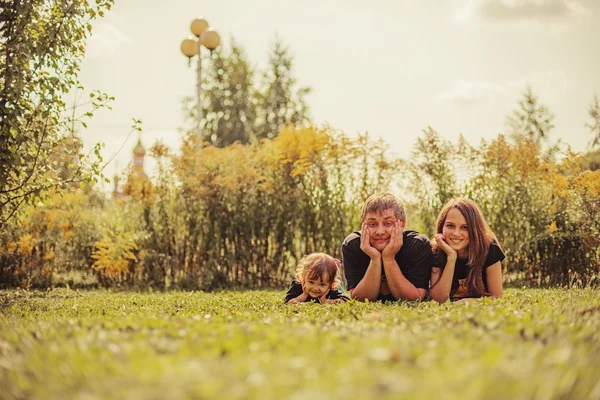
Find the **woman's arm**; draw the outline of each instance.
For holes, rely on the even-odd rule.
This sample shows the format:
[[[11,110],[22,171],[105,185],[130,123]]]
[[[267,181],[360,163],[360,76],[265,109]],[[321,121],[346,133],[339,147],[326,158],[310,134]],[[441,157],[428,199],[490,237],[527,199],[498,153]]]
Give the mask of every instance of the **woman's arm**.
[[[432,269],[430,294],[433,299],[439,303],[443,303],[448,300],[452,285],[457,257],[457,253],[447,244],[442,234],[436,234],[435,239],[438,245],[438,251],[441,249],[446,254],[447,258],[446,264],[444,269],[433,267]]]
[[[430,296],[439,303],[445,303],[449,298],[455,269],[456,259],[448,257],[445,268],[443,269],[434,267],[432,268]]]
[[[500,261],[499,261],[486,268],[486,279],[489,297],[497,298],[502,296],[502,269]],[[482,298],[464,298],[457,301],[457,303],[468,302],[475,300],[479,300]]]
[[[502,269],[501,262],[499,261],[486,268],[486,276],[488,292],[490,297],[502,297],[502,291],[503,293],[502,284]]]

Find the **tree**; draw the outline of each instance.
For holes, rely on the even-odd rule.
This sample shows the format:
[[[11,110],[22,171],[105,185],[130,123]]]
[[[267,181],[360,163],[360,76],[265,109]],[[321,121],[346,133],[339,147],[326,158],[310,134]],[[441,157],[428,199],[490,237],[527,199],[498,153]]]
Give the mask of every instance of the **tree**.
[[[259,118],[257,134],[257,138],[273,138],[284,124],[289,123],[297,124],[308,121],[308,111],[304,98],[311,90],[307,87],[296,88],[296,80],[293,76],[293,57],[280,39],[276,38],[270,54],[269,68],[264,75],[264,90],[261,94],[259,101]]]
[[[263,73],[263,80],[261,88],[255,81],[255,72],[251,67],[243,48],[232,38],[229,51],[221,47],[210,54],[206,53],[203,63],[202,101],[203,109],[203,139],[214,146],[225,147],[237,141],[245,145],[255,138],[272,138],[276,136],[283,125],[287,123],[301,123],[307,121],[308,108],[304,101],[304,96],[310,91],[307,87],[296,88],[296,80],[292,74],[293,58],[280,40],[276,39],[270,57],[268,70]],[[184,111],[189,121],[196,122],[196,99],[186,98],[184,102]]]
[[[592,149],[600,144],[600,106],[598,97],[599,96],[595,95],[588,109],[590,117],[592,118],[592,123],[586,123],[585,126],[590,129],[593,136],[590,146]]]
[[[514,111],[512,115],[508,117],[507,124],[511,130],[512,136],[527,136],[533,139],[538,143],[547,139],[550,132],[554,127],[552,123],[554,116],[545,105],[539,103],[538,97],[534,95],[531,86],[527,86],[523,94],[523,98],[519,102],[519,108]]]
[[[242,48],[238,46],[234,39],[230,41],[231,50],[228,54],[221,48],[213,52],[203,84],[204,88],[203,93],[203,135],[205,140],[218,147],[226,146],[238,141],[244,144],[248,143],[254,133],[256,113],[255,91],[253,83],[253,72]]]
[[[440,134],[429,126],[417,140],[412,153],[412,158],[403,165],[406,191],[412,194],[412,199],[406,203],[411,209],[411,214],[415,215],[422,223],[421,230],[433,235],[437,214],[444,204],[458,193],[456,181],[456,172],[465,172],[454,170],[457,164],[464,165],[456,162],[458,158],[458,147],[443,139]],[[465,140],[461,138],[461,143]]]
[[[100,172],[99,144],[94,150],[97,159],[87,166],[78,146],[65,146],[65,136],[74,120],[85,126],[84,119],[91,117],[94,109],[107,105],[111,98],[103,94],[92,94],[91,110],[74,119],[65,116],[66,107],[63,98],[72,88],[79,87],[77,76],[85,50],[85,42],[91,31],[90,21],[99,16],[111,7],[113,0],[98,0],[93,4],[87,1],[75,0],[2,0],[0,11],[0,91],[0,228],[25,204],[33,204],[50,189],[63,190],[69,183],[93,180]],[[50,157],[56,148],[65,149],[65,159],[78,160],[77,168],[65,168],[71,172],[64,175],[65,165]]]

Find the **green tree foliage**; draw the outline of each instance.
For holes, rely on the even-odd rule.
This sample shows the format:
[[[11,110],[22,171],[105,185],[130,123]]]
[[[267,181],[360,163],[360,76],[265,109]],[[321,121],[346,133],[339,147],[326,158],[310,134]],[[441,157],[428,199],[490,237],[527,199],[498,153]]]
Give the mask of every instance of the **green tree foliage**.
[[[63,98],[72,88],[78,87],[77,74],[85,49],[85,41],[91,30],[90,21],[100,15],[113,4],[113,0],[99,0],[93,5],[87,1],[71,0],[4,0],[0,9],[1,31],[0,54],[0,228],[24,205],[36,203],[50,189],[61,189],[74,182],[89,181],[100,172],[99,145],[94,150],[97,159],[90,165],[86,164],[78,146],[68,143],[74,139],[66,134],[74,120],[63,115],[66,108]],[[91,110],[75,119],[83,124],[92,114],[93,110],[104,105],[111,100],[108,96],[96,93],[92,95]],[[53,153],[60,148],[64,157],[59,161]]]
[[[203,79],[203,105],[204,109],[203,120],[203,132],[204,140],[215,146],[222,147],[237,141],[246,145],[255,131],[256,107],[254,83],[254,74],[241,47],[232,39],[230,43],[230,52],[225,52],[221,46],[209,56],[210,60],[203,64],[208,67]]]
[[[519,106],[508,118],[507,124],[513,136],[525,136],[533,139],[537,142],[547,139],[548,135],[554,127],[553,122],[554,116],[545,105],[540,104],[538,97],[534,94],[531,86],[527,86],[519,103]]]
[[[306,105],[303,98],[310,90],[305,87],[298,88],[293,73],[293,57],[280,40],[275,40],[270,56],[267,71],[263,73],[261,82],[257,82],[256,71],[252,69],[243,48],[232,38],[229,51],[221,47],[211,53],[205,52],[202,61],[203,74],[202,83],[203,128],[202,132],[204,141],[216,147],[223,147],[238,142],[246,144],[256,139],[274,138],[285,123],[298,124],[308,122]],[[189,121],[196,121],[196,113],[197,99],[187,97],[184,101],[184,110]]]
[[[429,126],[417,140],[410,161],[404,164],[405,185],[407,189],[407,206],[410,211],[408,215],[410,222],[422,232],[432,235],[437,217],[436,213],[448,200],[456,195],[457,190],[455,165],[459,165],[457,161],[458,155],[452,144],[444,139]],[[424,203],[422,199],[428,199]]]
[[[281,40],[276,38],[269,57],[269,66],[263,77],[263,89],[260,94],[258,111],[259,115],[257,137],[262,138],[273,138],[285,123],[299,124],[307,121],[308,111],[304,98],[311,90],[306,87],[297,88],[297,82],[293,75],[293,58],[288,47],[285,46]]]
[[[588,111],[591,118],[593,122],[587,123],[585,125],[590,131],[593,136],[593,138],[590,144],[590,147],[595,148],[600,144],[600,105],[597,94],[594,97],[589,107]]]

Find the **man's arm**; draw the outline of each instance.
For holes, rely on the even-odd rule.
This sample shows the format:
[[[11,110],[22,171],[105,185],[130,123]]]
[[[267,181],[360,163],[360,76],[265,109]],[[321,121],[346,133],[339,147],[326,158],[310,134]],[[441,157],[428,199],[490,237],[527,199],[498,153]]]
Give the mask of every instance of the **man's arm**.
[[[371,302],[375,301],[378,298],[382,280],[381,257],[376,258],[372,258],[366,271],[365,275],[355,288],[349,290],[351,297],[361,301],[369,300]]]
[[[427,291],[423,288],[416,288],[403,274],[395,258],[384,259],[383,262],[387,280],[392,295],[398,300],[407,300],[411,301],[418,300],[422,300],[425,296]]]
[[[423,288],[418,288],[404,276],[396,260],[395,256],[399,252],[403,245],[403,239],[404,227],[400,222],[396,222],[392,230],[390,241],[382,253],[382,260],[389,288],[393,296],[398,300],[402,299],[411,301],[418,300],[422,300],[425,296],[427,291]]]
[[[350,286],[350,279],[349,281],[349,290],[351,297],[363,301],[367,300],[374,301],[379,297],[382,276],[381,263],[381,253],[370,245],[370,238],[368,229],[366,224],[363,224],[360,239],[360,249],[351,249],[343,246],[342,251],[344,259],[344,266],[347,278],[352,269],[352,279],[355,283],[358,277],[356,271],[358,268],[362,269],[358,264],[363,262],[363,253],[368,257],[369,263],[365,272],[358,282],[355,287]],[[360,262],[356,252],[360,252]]]
[[[420,240],[414,240],[404,244],[404,224],[401,222],[397,222],[392,230],[390,242],[382,252],[383,260],[383,266],[390,290],[393,296],[398,300],[422,300],[427,294],[427,289],[431,272],[431,266],[433,262],[433,255],[429,241],[423,242]],[[402,272],[401,265],[399,265],[396,256],[402,247],[409,247],[404,249],[404,255],[403,260],[410,260],[410,265],[403,265],[405,273]]]

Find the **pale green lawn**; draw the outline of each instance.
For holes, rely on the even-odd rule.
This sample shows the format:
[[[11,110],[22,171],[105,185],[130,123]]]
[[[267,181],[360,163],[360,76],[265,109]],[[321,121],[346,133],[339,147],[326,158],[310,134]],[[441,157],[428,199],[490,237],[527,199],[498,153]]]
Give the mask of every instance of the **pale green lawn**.
[[[339,399],[404,398],[427,399],[600,399],[600,293],[596,290],[508,290],[503,299],[475,302],[469,305],[428,303],[313,305],[283,305],[283,292],[161,293],[118,293],[57,290],[46,292],[0,292],[0,399],[72,398],[77,399],[161,399],[248,398],[307,399],[327,397]]]

